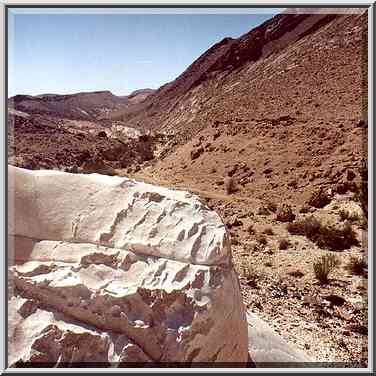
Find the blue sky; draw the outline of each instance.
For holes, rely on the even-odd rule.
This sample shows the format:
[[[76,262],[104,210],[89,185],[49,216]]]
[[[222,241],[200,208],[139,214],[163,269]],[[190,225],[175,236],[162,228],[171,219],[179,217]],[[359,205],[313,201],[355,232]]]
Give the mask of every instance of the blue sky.
[[[176,78],[197,58],[211,46],[225,37],[238,37],[281,11],[280,9],[255,10],[256,14],[199,14],[197,9],[191,14],[121,14],[121,10],[88,12],[81,13],[67,10],[43,11],[11,10],[9,17],[9,63],[8,68],[9,86],[8,97],[16,94],[71,93],[85,91],[109,90],[118,95],[126,95],[134,90],[148,87],[156,88]]]

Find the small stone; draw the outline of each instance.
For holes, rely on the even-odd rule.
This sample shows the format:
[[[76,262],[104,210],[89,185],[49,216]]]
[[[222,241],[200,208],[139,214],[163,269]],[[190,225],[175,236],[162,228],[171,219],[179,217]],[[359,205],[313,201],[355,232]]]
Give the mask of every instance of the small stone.
[[[204,149],[203,147],[199,147],[199,148],[193,150],[192,149],[190,154],[191,160],[194,160],[200,157],[201,154],[204,153]]]

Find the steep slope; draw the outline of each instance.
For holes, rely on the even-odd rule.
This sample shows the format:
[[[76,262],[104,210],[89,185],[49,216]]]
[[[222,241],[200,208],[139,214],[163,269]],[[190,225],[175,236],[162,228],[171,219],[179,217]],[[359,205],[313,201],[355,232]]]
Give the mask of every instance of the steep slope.
[[[175,128],[179,125],[178,114],[186,110],[180,106],[185,99],[185,95],[189,95],[193,89],[213,81],[221,81],[227,77],[236,74],[238,70],[250,63],[254,63],[264,59],[271,54],[278,54],[283,48],[308,34],[312,33],[317,28],[328,23],[336,17],[333,15],[317,14],[313,15],[303,14],[279,14],[237,39],[226,38],[213,46],[188,67],[177,79],[161,87],[139,106],[133,106],[114,116],[123,120],[140,121],[145,127],[154,128],[168,128],[167,123],[171,123],[171,119],[175,119]]]
[[[256,60],[244,58],[238,68],[225,68],[233,46],[240,46],[240,41],[225,40],[205,57],[215,56],[216,64],[206,66],[207,75],[203,81],[192,79],[185,87],[184,74],[149,97],[143,104],[144,110],[123,118],[125,122],[134,123],[139,122],[150,128],[162,129],[170,134],[170,140],[160,152],[160,159],[132,176],[137,179],[188,190],[201,196],[219,213],[230,230],[235,263],[238,267],[243,296],[249,308],[263,318],[287,339],[316,359],[331,366],[367,367],[367,252],[367,95],[367,15],[324,15],[303,15],[300,23],[263,47]],[[301,222],[309,224],[311,216],[323,226],[332,242],[346,227],[357,241],[334,251],[301,235],[290,233],[289,226]],[[323,253],[338,258],[340,265],[333,270],[327,285],[318,282],[314,267]],[[291,206],[291,216],[287,223],[279,221],[277,214],[287,203]],[[319,197],[316,192],[322,192],[325,199],[322,209],[310,204],[312,198]],[[237,186],[233,192],[227,193],[226,184],[231,176]],[[273,25],[278,29],[278,20],[288,20],[293,15],[282,15],[274,18]],[[194,75],[194,64],[185,72],[185,76]],[[261,27],[247,34],[255,35],[266,29]],[[174,90],[175,99],[168,96],[169,90]],[[334,297],[342,302],[327,302]],[[361,266],[354,271],[353,264]]]
[[[180,97],[178,106],[166,113],[158,113],[161,128],[175,136],[164,152],[165,158],[157,163],[154,170],[150,173],[204,190],[224,193],[223,178],[230,173],[241,182],[239,195],[256,197],[262,200],[287,200],[295,205],[304,203],[317,187],[342,183],[347,170],[355,169],[357,185],[361,185],[362,160],[367,158],[366,144],[367,132],[365,118],[366,70],[364,32],[368,20],[362,15],[331,16],[319,15],[305,16],[296,28],[282,35],[274,45],[263,45],[263,56],[256,61],[249,61],[231,72],[222,71],[213,78],[201,83]],[[289,19],[290,15],[283,15],[274,18],[274,26],[278,28],[277,20]],[[145,104],[158,96],[156,91]]]

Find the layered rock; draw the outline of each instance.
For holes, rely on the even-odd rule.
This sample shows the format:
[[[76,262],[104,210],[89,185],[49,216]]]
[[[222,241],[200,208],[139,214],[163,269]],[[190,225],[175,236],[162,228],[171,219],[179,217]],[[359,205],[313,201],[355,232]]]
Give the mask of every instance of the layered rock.
[[[229,238],[220,217],[191,194],[148,185],[124,178],[94,174],[88,175],[70,174],[54,171],[29,171],[9,166],[9,274],[11,291],[9,306],[9,365],[19,366],[25,363],[79,366],[85,364],[121,367],[134,363],[143,364],[150,362],[157,364],[176,362],[198,363],[225,362],[245,364],[247,360],[247,323],[236,274],[232,268]]]

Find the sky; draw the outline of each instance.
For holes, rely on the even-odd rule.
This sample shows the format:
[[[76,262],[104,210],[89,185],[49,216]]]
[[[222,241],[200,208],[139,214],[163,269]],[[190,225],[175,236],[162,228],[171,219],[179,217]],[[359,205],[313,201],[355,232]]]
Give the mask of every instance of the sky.
[[[76,10],[31,10],[16,9],[10,10],[8,25],[8,98],[17,94],[35,95],[49,93],[64,94],[87,91],[109,90],[116,95],[127,95],[135,90],[145,88],[156,88],[175,79],[196,59],[214,44],[226,37],[236,38],[280,12],[281,8],[264,10],[256,9],[254,14],[229,14],[227,9],[227,14],[202,14],[203,10],[196,9],[190,14],[158,13],[122,13],[121,9],[109,11],[107,10],[85,11],[81,13]]]

